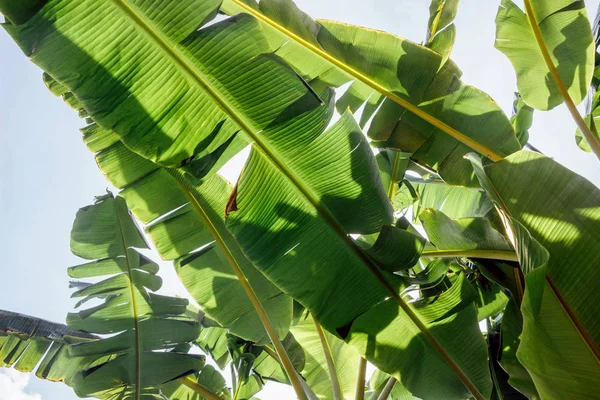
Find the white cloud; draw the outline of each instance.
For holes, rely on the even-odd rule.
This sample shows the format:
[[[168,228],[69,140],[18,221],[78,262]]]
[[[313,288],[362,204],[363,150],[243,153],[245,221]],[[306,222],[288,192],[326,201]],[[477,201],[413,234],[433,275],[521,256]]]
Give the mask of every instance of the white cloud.
[[[29,382],[30,375],[25,373],[21,373],[12,369],[7,369],[0,372],[0,400],[41,400],[41,394],[29,394],[24,391]]]

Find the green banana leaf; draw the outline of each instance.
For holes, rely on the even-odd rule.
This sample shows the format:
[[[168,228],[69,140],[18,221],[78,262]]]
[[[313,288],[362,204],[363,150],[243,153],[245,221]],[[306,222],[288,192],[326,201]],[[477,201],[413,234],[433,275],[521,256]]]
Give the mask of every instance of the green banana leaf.
[[[389,149],[383,149],[376,155],[376,159],[383,185],[387,190],[388,198],[393,199],[398,191],[399,185],[402,181],[408,168],[410,160],[410,154],[396,151]]]
[[[232,358],[232,362],[230,366],[234,391],[233,400],[245,400],[250,399],[262,389],[265,383],[259,375],[255,373],[253,369],[257,355],[262,351],[251,344],[232,336],[228,336],[228,348]]]
[[[196,343],[205,353],[210,355],[221,370],[223,370],[227,364],[231,361],[231,358],[227,346],[227,335],[228,329],[217,326],[213,326],[211,327],[206,327],[202,329]]]
[[[585,122],[595,136],[600,139],[598,132],[597,126],[600,119],[600,92],[595,92],[590,100],[590,104],[591,104],[589,113],[584,117]],[[575,140],[578,147],[584,151],[588,153],[592,151],[590,145],[584,137],[580,129],[578,128],[575,134]]]
[[[77,332],[62,324],[55,323],[38,318],[8,311],[0,310],[0,367],[13,368],[21,372],[35,372],[36,377],[55,382],[63,382],[69,386],[73,386],[73,378],[79,371],[93,367],[107,361],[111,357],[79,357],[75,358],[70,355],[69,348],[69,343],[85,342],[99,340],[97,336],[84,332]]]
[[[412,184],[417,194],[417,199],[413,206],[413,210],[415,218],[415,222],[419,222],[418,217],[425,209],[435,209],[443,213],[450,218],[461,218],[472,217],[470,218],[484,217],[493,209],[493,205],[489,200],[483,191],[479,188],[469,188],[457,186],[451,186],[438,182],[430,183],[414,183]]]
[[[443,63],[447,60],[453,47],[456,35],[456,27],[453,22],[458,10],[459,0],[432,0],[430,7],[430,17],[428,23],[426,42],[426,46],[442,55],[444,58]]]
[[[134,0],[119,2],[105,1],[90,3],[84,0],[49,0],[41,10],[21,25],[5,24],[5,28],[30,59],[68,89],[100,127],[114,131],[125,144],[146,158],[164,166],[177,167],[212,153],[233,139],[242,131],[254,138],[259,131],[285,122],[291,114],[288,109],[308,109],[320,106],[321,101],[297,74],[269,52],[269,47],[256,20],[244,14],[198,29],[215,17],[220,5],[220,0],[191,0],[159,3]],[[79,28],[82,24],[89,27],[83,36]],[[3,5],[2,11],[11,11],[12,4]]]
[[[600,8],[599,8],[594,19],[592,26],[592,31],[594,39],[595,50],[595,55],[594,72],[585,102],[586,115],[584,118],[586,125],[589,127],[592,134],[599,138],[597,126],[598,121],[597,120],[600,116],[600,94],[598,94],[598,88],[600,84],[600,53],[598,52],[600,44]],[[584,152],[592,152],[590,145],[584,137],[580,129],[578,128],[575,135],[576,143]]]
[[[210,392],[215,394],[219,398],[225,400],[231,400],[232,398],[228,388],[227,388],[225,379],[212,365],[205,365],[199,373],[194,375],[194,381]],[[167,399],[180,400],[203,400],[207,398],[179,381],[172,381],[161,386],[161,392]]]
[[[397,222],[396,226],[384,226],[373,243],[361,243],[364,238],[359,238],[357,242],[377,265],[382,269],[391,272],[395,272],[407,270],[412,267],[418,262],[425,243],[425,239],[412,229],[402,229]]]
[[[330,21],[315,21],[298,9],[291,0],[262,0],[258,6],[263,14],[308,42],[319,47],[333,57],[382,87],[394,96],[399,97],[404,107],[389,98],[385,98],[369,130],[369,136],[380,145],[411,153],[414,159],[440,172],[446,181],[456,184],[473,184],[472,170],[463,157],[470,147],[499,159],[518,150],[520,146],[508,119],[497,105],[484,93],[460,82],[461,71],[451,62],[446,62],[443,56],[425,47],[387,33]],[[367,101],[367,120],[380,103],[385,93],[377,92],[363,82],[345,73],[323,58],[274,29],[264,27],[272,42],[272,48],[308,81],[315,85],[319,82],[335,86],[354,81],[347,93],[340,100],[337,110],[344,111],[347,107],[354,111]],[[442,122],[463,135],[459,142],[405,108],[410,105],[420,109],[427,121],[433,123]],[[226,12],[232,14],[245,10],[233,1],[226,0],[222,8]],[[470,139],[468,146],[463,144]]]
[[[501,162],[483,167],[474,154],[470,156],[482,185],[503,216],[508,235],[517,251],[525,280],[525,291],[521,307],[523,318],[523,330],[516,356],[530,374],[541,398],[596,398],[598,379],[600,375],[600,325],[595,308],[600,300],[600,272],[598,268],[600,241],[596,233],[600,230],[600,191],[593,184],[550,159],[533,152],[520,152]]]
[[[264,379],[276,381],[281,383],[290,384],[290,382],[273,348],[265,346],[265,350],[257,357],[254,366],[254,371]],[[284,347],[289,356],[293,366],[296,371],[301,371],[305,368],[306,362],[306,356],[304,350],[294,337],[292,333],[290,333],[281,341]]]
[[[32,372],[37,365],[36,377],[56,382],[60,381],[72,387],[72,378],[81,371],[101,365],[115,357],[114,355],[99,357],[92,356],[84,357],[73,356],[72,347],[78,343],[98,342],[101,337],[84,332],[73,331],[68,326],[29,316],[8,311],[0,310],[0,366],[8,368],[12,367],[21,372]],[[210,366],[205,366],[193,380],[220,398],[228,399],[224,378]],[[160,386],[160,392],[172,400],[182,398],[200,400],[205,398],[178,382],[170,382]]]
[[[515,94],[515,99],[513,103],[513,114],[511,118],[511,122],[515,130],[518,139],[522,146],[526,145],[529,139],[529,130],[533,123],[533,117],[534,109],[528,106],[523,100],[522,96],[517,91]]]
[[[356,382],[358,375],[360,355],[342,340],[329,333],[325,333],[326,345],[321,341],[315,324],[311,316],[307,313],[301,317],[299,322],[291,327],[291,332],[304,351],[305,357],[304,368],[298,371],[319,399],[335,399],[332,389],[331,377],[326,360],[325,351],[329,351],[335,367],[339,387],[343,398],[349,399],[353,397],[356,389]]]
[[[476,218],[468,218],[452,219],[436,209],[425,209],[418,216],[429,239],[436,249],[425,251],[422,255],[426,257],[435,257],[438,253],[448,256],[476,258],[488,258],[510,260],[516,261],[515,252],[504,236],[494,229],[488,219],[480,217]]]
[[[476,287],[479,293],[477,304],[478,318],[479,321],[483,321],[489,318],[497,316],[499,313],[504,312],[509,300],[507,296],[504,294],[499,286],[493,283],[484,281],[486,279],[480,279],[479,286]]]
[[[184,315],[188,301],[184,299],[162,296],[155,293],[162,285],[162,281],[156,274],[159,266],[134,249],[148,247],[130,215],[124,200],[109,194],[96,198],[96,204],[79,209],[71,233],[71,249],[74,255],[92,261],[68,269],[69,276],[77,279],[94,278],[95,283],[79,281],[72,285],[77,289],[71,297],[83,299],[75,306],[80,306],[90,300],[97,299],[100,303],[76,313],[68,313],[67,322],[69,327],[78,331],[115,335],[98,341],[78,343],[71,346],[70,352],[73,357],[101,357],[115,355],[110,360],[78,373],[73,378],[73,388],[79,396],[109,396],[120,393],[137,398],[158,393],[160,385],[200,370],[204,367],[204,357],[175,352],[163,352],[158,350],[170,349],[194,340],[199,336],[200,324]]]
[[[346,234],[341,234],[339,228],[321,216],[324,211],[321,204],[310,201],[284,177],[262,153],[253,149],[238,184],[233,202],[236,207],[229,210],[227,225],[251,261],[276,284],[309,309],[323,327],[354,345],[368,360],[387,373],[402,376],[402,381],[409,390],[434,396],[443,394],[448,398],[466,396],[465,388],[412,323],[406,313],[392,300],[384,300],[390,296],[365,267],[368,262]],[[444,333],[460,328],[462,334],[447,336],[440,330],[439,339],[484,394],[490,390],[485,347],[476,322],[475,307],[465,306],[457,313],[447,317],[428,321],[431,326],[439,324],[444,326]],[[337,130],[319,137],[326,144],[329,136],[340,135],[337,143],[351,142],[352,152],[329,153],[336,156],[312,164],[321,174],[314,177],[325,184],[329,176],[329,165],[337,176],[340,187],[352,187],[342,183],[343,171],[352,172],[357,180],[360,173],[364,173],[365,159],[369,156],[375,172],[375,161],[362,136]],[[354,184],[354,192],[346,191],[345,195],[352,198],[360,194],[365,202],[376,194]],[[400,291],[403,285],[394,275],[386,275],[386,279]],[[450,301],[437,303],[434,308],[451,310],[455,305]],[[435,375],[439,386],[430,384],[423,369]],[[458,284],[454,300],[463,295],[468,304],[469,295],[462,292]],[[349,122],[347,113],[338,123],[345,125]],[[299,159],[306,159],[302,151],[296,150]],[[354,166],[360,159],[361,170]],[[398,336],[399,331],[412,333]],[[403,345],[398,344],[401,339],[408,341]],[[406,348],[412,340],[412,347]]]
[[[575,105],[580,103],[586,95],[594,71],[594,43],[584,1],[580,0],[525,0],[525,12],[510,0],[502,0],[496,19],[496,40],[495,47],[508,57],[516,71],[518,91],[527,105],[540,110],[549,110],[569,99],[564,98],[567,94]]]

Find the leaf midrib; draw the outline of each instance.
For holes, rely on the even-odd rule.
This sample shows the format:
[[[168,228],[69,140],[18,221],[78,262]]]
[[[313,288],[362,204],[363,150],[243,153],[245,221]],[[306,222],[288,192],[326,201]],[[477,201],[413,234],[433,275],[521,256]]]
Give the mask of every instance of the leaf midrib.
[[[275,152],[268,147],[246,121],[223,99],[205,82],[204,77],[190,66],[177,51],[170,46],[167,40],[163,39],[156,29],[141,18],[133,8],[129,6],[125,0],[112,0],[121,7],[122,11],[132,19],[157,42],[186,72],[192,76],[195,80],[238,125],[250,136],[254,143],[283,174],[294,184],[332,228],[353,251],[367,268],[394,299],[442,358],[456,374],[460,380],[477,399],[484,399],[477,388],[441,344],[433,335],[417,315],[388,282],[375,264],[357,247],[352,239],[347,234],[328,209],[323,207],[311,190],[302,183],[288,168],[286,164],[282,162]],[[406,109],[417,109],[413,113],[428,115],[413,105],[404,101],[390,92],[381,87],[382,90],[405,104]],[[440,121],[435,120],[448,129],[454,130]],[[378,84],[359,74],[363,78],[376,85]],[[490,155],[483,151],[483,154],[493,159]],[[457,132],[458,136],[465,136]],[[497,160],[502,158],[496,155]],[[183,189],[186,194],[190,193]],[[201,217],[202,213],[198,210]]]
[[[319,339],[321,343],[329,373],[329,377],[331,382],[331,386],[334,400],[343,400],[343,396],[335,362],[329,343],[325,334],[322,328],[314,316],[311,314]]]
[[[167,170],[175,180],[178,186],[186,196],[215,240],[215,241],[225,256],[237,277],[240,284],[246,293],[256,312],[271,341],[275,347],[281,363],[299,399],[300,400],[307,400],[306,395],[296,374],[293,365],[274,328],[266,312],[257,296],[243,272],[240,265],[225,240],[200,202],[188,187],[183,182],[185,178],[177,170]]]
[[[132,270],[127,249],[128,249],[125,239],[121,217],[119,211],[119,206],[115,198],[115,211],[118,221],[121,242],[124,250],[129,279],[129,284],[131,299],[131,303],[133,314],[135,335],[134,333],[135,347],[135,400],[139,400],[141,388],[140,389],[141,379],[140,373],[141,369],[141,355],[140,357],[141,350],[139,322],[138,317],[139,319],[137,303],[135,292],[135,286],[133,283],[133,277]]]

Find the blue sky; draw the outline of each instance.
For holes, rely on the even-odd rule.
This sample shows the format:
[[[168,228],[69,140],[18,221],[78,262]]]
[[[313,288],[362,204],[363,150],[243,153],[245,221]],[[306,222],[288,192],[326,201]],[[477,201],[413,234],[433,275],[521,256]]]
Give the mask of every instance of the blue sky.
[[[78,129],[85,124],[60,99],[51,95],[41,81],[41,71],[28,61],[4,31],[0,29],[0,192],[0,251],[3,255],[0,303],[1,308],[63,322],[72,305],[65,268],[80,262],[69,252],[69,233],[76,210],[92,202],[95,195],[102,194],[108,185],[82,141]],[[510,114],[516,84],[513,69],[507,59],[493,47],[495,27],[494,20],[499,0],[462,0],[456,21],[458,34],[452,57],[464,72],[463,80],[487,92]],[[298,5],[315,17],[338,20],[388,31],[415,41],[424,40],[428,15],[429,0],[295,0]],[[593,155],[584,153],[576,147],[574,140],[575,126],[564,105],[550,112],[536,112],[530,141],[543,152],[600,186],[600,165]],[[63,385],[39,381],[34,376],[29,379],[0,371],[0,400],[65,400],[77,398]],[[183,295],[183,290],[169,264],[162,264],[161,274],[165,279],[164,292]],[[266,399],[293,398],[292,392],[273,385],[261,398]],[[587,0],[590,15],[595,15],[599,0]]]

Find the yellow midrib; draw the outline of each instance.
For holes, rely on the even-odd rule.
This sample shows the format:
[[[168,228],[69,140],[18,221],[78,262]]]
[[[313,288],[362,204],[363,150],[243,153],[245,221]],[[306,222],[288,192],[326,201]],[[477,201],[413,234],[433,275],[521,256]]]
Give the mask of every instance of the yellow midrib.
[[[131,303],[133,314],[135,334],[134,332],[135,348],[135,400],[139,400],[141,388],[140,389],[141,379],[141,351],[140,334],[138,310],[135,289],[133,282],[133,276],[128,253],[128,247],[125,241],[125,236],[123,230],[123,224],[120,216],[117,199],[114,199],[115,205],[115,210],[118,221],[121,241],[124,250],[129,280],[129,284],[131,299]]]
[[[242,270],[232,251],[225,240],[200,202],[187,186],[181,181],[185,179],[178,171],[169,170],[179,187],[186,196],[199,215],[204,224],[208,229],[231,266],[240,284],[246,293],[256,312],[271,341],[275,347],[282,365],[297,395],[299,400],[307,400],[306,395],[298,378],[290,358],[278,337],[276,332],[265,310]],[[235,396],[237,398],[237,389]]]

